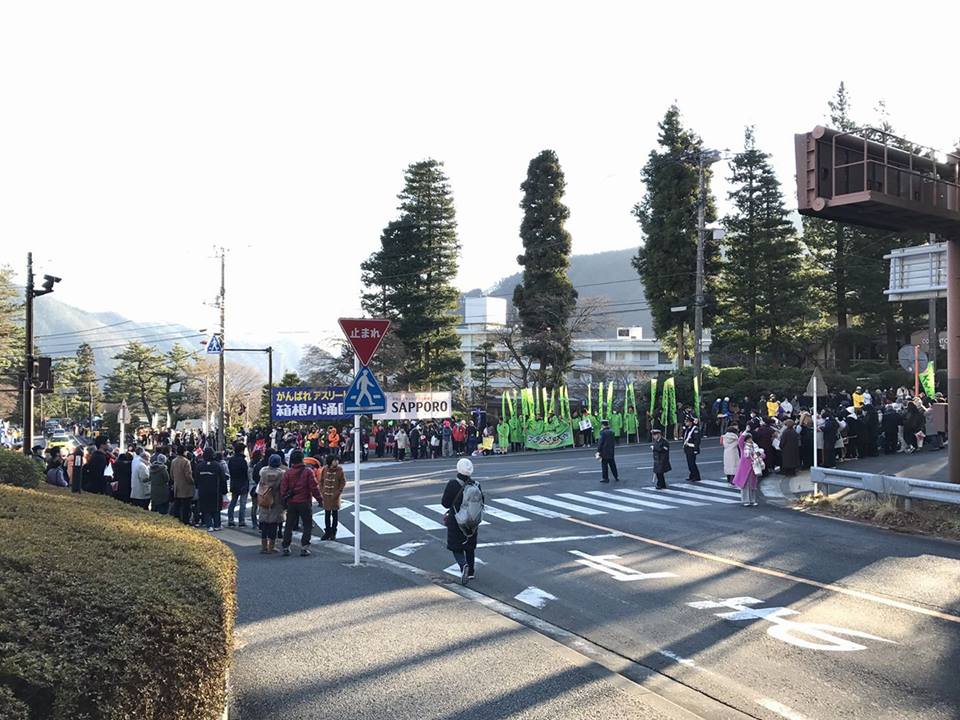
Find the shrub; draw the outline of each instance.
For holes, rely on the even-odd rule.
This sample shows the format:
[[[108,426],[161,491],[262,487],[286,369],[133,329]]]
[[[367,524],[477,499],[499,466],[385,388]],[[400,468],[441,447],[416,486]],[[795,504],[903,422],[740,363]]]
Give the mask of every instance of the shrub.
[[[0,450],[0,484],[5,484],[23,487],[38,487],[44,480],[42,471],[38,463],[23,453],[5,450]]]
[[[32,490],[0,485],[0,704],[2,717],[77,720],[136,718],[140,720],[206,720],[220,717],[225,703],[225,677],[229,661],[235,612],[235,558],[225,545],[175,520],[119,503],[105,496],[75,494],[52,488]]]

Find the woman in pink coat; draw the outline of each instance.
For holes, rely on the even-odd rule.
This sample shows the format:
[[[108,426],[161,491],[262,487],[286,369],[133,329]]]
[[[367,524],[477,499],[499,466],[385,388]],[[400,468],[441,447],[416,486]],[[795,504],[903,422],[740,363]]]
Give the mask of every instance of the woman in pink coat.
[[[741,489],[741,497],[743,506],[757,506],[757,494],[758,472],[762,475],[763,467],[764,451],[754,443],[751,432],[745,432],[739,438],[739,448],[741,454],[737,471],[733,479],[733,484]]]

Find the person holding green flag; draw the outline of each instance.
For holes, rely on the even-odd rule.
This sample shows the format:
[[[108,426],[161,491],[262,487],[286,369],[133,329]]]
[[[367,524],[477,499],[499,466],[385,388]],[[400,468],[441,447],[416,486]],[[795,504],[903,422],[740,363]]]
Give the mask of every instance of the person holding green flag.
[[[505,418],[501,417],[497,426],[497,440],[502,453],[506,453],[508,451],[510,440],[510,426],[508,422]]]
[[[609,414],[610,427],[616,443],[619,443],[619,440],[622,434],[623,426],[623,416],[618,410],[612,410]]]

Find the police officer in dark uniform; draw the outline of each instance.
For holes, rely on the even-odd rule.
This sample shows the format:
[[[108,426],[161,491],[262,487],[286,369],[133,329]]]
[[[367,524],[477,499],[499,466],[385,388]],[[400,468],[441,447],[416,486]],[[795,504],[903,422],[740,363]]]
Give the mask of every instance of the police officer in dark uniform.
[[[697,418],[690,416],[686,420],[686,426],[683,436],[683,447],[687,462],[689,475],[688,481],[693,482],[700,482],[701,478],[699,470],[696,463],[696,459],[700,452],[701,440],[701,433],[699,428]]]

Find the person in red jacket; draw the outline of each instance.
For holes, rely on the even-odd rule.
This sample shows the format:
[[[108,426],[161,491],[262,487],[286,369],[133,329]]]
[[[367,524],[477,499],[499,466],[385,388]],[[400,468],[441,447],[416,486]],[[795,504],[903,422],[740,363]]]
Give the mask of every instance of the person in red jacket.
[[[302,523],[301,556],[308,556],[312,529],[312,498],[322,505],[322,497],[314,469],[304,464],[303,452],[295,450],[290,455],[290,467],[283,476],[280,487],[280,497],[286,507],[286,519],[282,544],[283,555],[290,555],[290,546],[292,542],[293,529],[296,525],[298,520]]]

